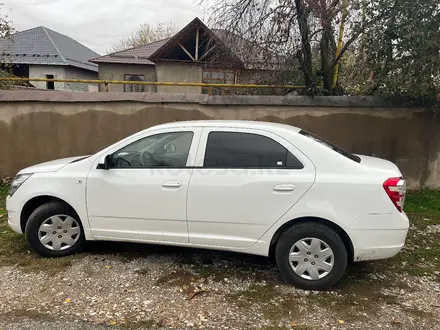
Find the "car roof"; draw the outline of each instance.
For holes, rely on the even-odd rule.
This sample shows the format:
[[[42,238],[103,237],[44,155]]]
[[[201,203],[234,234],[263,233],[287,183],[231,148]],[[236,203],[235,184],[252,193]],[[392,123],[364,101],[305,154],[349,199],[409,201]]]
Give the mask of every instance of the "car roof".
[[[152,127],[153,128],[171,128],[194,127],[220,127],[243,128],[247,128],[277,130],[283,129],[283,130],[287,129],[298,133],[301,129],[297,127],[284,124],[270,122],[258,121],[234,120],[195,120],[193,121],[183,121],[173,122],[162,124]]]

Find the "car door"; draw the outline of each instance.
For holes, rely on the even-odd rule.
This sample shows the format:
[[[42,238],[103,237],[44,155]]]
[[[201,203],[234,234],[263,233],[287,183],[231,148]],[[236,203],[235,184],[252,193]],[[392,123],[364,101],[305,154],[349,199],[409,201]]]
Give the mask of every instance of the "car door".
[[[251,246],[304,195],[314,182],[315,168],[309,159],[291,144],[276,134],[261,130],[225,128],[204,128],[201,139],[194,172],[190,183],[188,195],[188,223],[190,243],[197,244],[242,248]]]
[[[101,239],[110,238],[114,239],[155,241],[188,243],[188,234],[186,217],[187,205],[187,192],[201,131],[201,128],[175,130],[171,129],[150,132],[145,136],[126,142],[124,146],[119,146],[110,151],[111,157],[109,170],[99,169],[95,163],[87,179],[87,210],[92,233],[95,238]]]

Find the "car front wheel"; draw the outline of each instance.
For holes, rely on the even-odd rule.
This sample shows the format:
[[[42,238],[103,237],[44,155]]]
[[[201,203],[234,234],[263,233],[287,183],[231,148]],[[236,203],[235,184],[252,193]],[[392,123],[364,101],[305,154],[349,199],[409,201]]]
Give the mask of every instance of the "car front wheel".
[[[314,290],[322,290],[327,289],[335,285],[342,278],[347,266],[347,250],[339,235],[332,229],[322,224],[309,222],[297,224],[284,231],[277,243],[275,256],[277,265],[284,278],[298,288]]]
[[[53,201],[40,206],[30,216],[25,228],[25,236],[28,243],[32,250],[43,257],[60,257],[76,253],[81,251],[85,245],[85,238],[83,229],[81,223],[73,209],[61,202]]]

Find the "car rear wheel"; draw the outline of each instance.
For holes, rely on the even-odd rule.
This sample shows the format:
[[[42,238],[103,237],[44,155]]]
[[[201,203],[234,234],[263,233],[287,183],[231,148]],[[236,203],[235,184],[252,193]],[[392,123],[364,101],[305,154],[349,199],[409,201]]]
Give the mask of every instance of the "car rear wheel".
[[[27,242],[33,251],[44,257],[59,257],[68,255],[79,252],[85,247],[85,238],[83,229],[81,223],[73,209],[61,202],[49,202],[36,209],[30,216],[25,228],[25,234]]]
[[[347,250],[340,236],[332,229],[322,224],[309,222],[297,224],[284,231],[277,243],[275,254],[277,266],[285,279],[297,287],[302,289],[319,290],[327,289],[335,285],[342,278],[347,266]]]

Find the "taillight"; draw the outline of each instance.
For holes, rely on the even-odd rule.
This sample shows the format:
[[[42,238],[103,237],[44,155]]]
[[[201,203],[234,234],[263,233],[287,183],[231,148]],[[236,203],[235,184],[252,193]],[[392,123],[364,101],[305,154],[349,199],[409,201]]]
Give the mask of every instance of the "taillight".
[[[406,181],[402,177],[398,177],[396,178],[390,178],[385,181],[383,185],[384,188],[387,194],[399,212],[402,212],[404,204],[405,197],[406,191]]]

